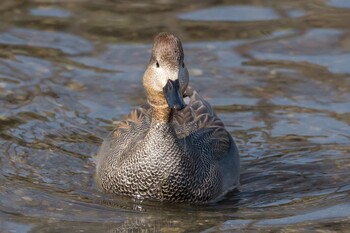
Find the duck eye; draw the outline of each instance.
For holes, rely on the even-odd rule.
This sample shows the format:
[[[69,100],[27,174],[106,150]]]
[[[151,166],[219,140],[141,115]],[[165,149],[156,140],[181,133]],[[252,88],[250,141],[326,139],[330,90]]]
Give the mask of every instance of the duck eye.
[[[158,62],[158,60],[156,63],[156,67],[159,68],[160,66]]]

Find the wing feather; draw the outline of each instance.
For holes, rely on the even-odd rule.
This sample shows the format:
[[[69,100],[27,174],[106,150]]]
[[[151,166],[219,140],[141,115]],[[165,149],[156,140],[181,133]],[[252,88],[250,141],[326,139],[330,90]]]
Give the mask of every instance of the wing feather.
[[[203,151],[213,151],[212,155],[218,158],[227,154],[231,146],[231,137],[225,128],[223,122],[218,117],[209,103],[194,90],[189,86],[185,94],[191,99],[186,107],[186,108],[175,113],[173,123],[178,137],[183,139],[190,138],[189,140],[199,148],[192,148],[196,150],[200,149]]]

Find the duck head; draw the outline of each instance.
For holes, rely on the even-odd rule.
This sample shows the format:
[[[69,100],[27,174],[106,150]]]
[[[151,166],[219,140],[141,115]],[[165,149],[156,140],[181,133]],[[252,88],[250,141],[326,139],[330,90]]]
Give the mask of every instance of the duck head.
[[[154,108],[165,108],[179,110],[183,109],[186,106],[183,100],[183,96],[189,81],[189,74],[184,62],[184,55],[181,40],[175,36],[169,33],[160,33],[155,38],[151,58],[143,77],[143,84],[146,91],[148,102]]]

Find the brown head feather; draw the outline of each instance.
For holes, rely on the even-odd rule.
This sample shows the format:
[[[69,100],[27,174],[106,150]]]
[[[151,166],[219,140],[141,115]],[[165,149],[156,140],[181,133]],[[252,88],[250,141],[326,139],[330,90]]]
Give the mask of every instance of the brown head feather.
[[[151,61],[159,59],[162,63],[167,65],[168,66],[173,68],[178,66],[183,60],[184,59],[184,55],[182,45],[180,39],[170,33],[164,32],[157,35],[154,40],[154,45],[152,50],[152,54]]]

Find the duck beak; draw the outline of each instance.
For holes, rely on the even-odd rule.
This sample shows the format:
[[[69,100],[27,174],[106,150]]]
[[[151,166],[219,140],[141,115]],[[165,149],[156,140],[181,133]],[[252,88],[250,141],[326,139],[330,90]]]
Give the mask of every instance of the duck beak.
[[[169,79],[163,89],[163,92],[164,94],[169,107],[174,109],[176,110],[180,110],[184,108],[185,108],[186,105],[185,104],[182,96],[180,92],[180,89],[179,80],[174,80],[174,81]]]

